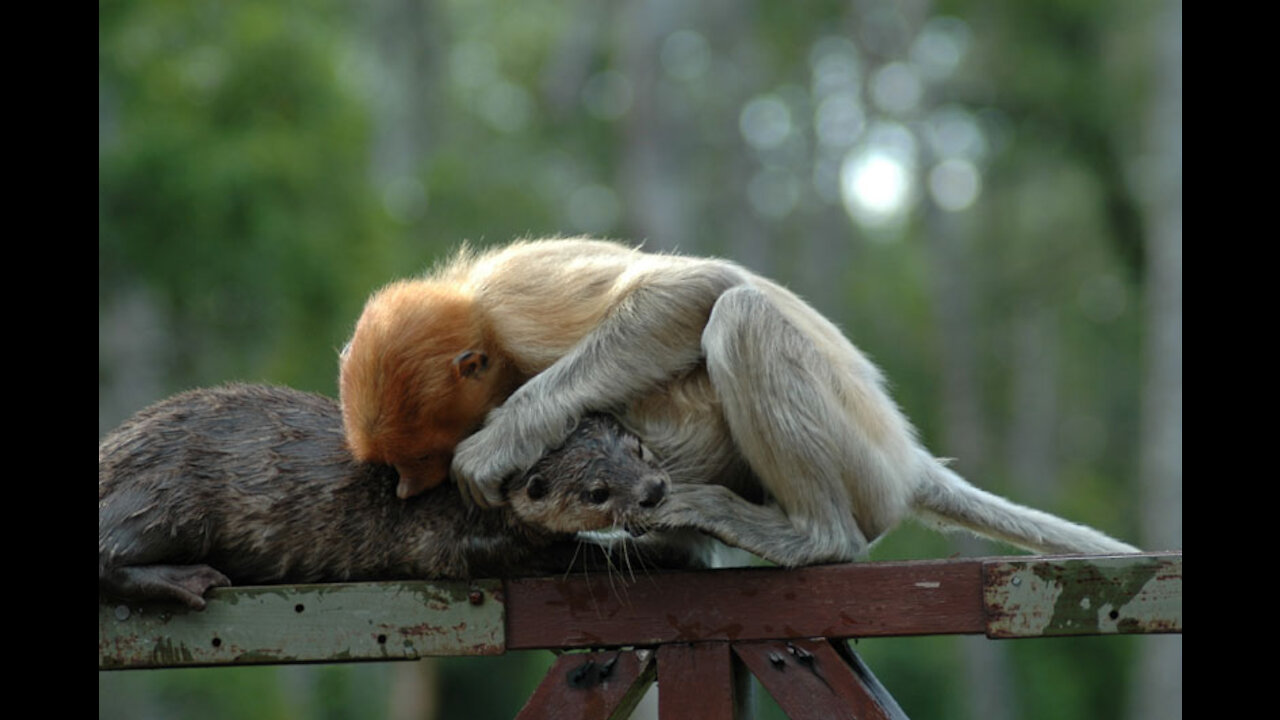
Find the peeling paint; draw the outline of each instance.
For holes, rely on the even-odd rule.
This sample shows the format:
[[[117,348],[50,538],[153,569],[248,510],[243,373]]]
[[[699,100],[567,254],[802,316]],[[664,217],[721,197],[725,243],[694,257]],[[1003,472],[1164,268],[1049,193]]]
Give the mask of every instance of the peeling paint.
[[[1052,559],[1017,562],[993,562],[984,564],[984,603],[988,618],[988,635],[992,637],[1022,637],[1056,635],[1170,632],[1181,632],[1181,558],[1133,556],[1074,560]]]
[[[116,605],[100,605],[100,669],[202,666],[211,665],[411,659],[432,655],[500,654],[505,651],[505,606],[501,599],[499,580],[470,582],[406,582],[221,588],[209,594],[207,610],[200,612],[174,605],[133,605],[123,614]],[[483,602],[476,606],[467,597],[475,590],[484,594]],[[402,638],[403,649],[387,641],[392,637]]]

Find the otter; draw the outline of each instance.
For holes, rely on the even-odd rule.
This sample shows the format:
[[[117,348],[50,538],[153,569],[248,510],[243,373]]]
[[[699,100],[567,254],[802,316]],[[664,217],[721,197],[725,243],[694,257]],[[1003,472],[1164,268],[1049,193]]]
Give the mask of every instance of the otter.
[[[276,386],[237,384],[180,393],[138,412],[99,442],[99,550],[100,594],[123,598],[176,600],[202,610],[207,589],[227,585],[373,580],[502,577],[612,568],[635,561],[654,567],[701,567],[702,561],[683,546],[645,534],[648,513],[664,499],[669,480],[640,440],[607,414],[586,416],[566,442],[504,488],[510,505],[496,511],[474,511],[450,482],[404,501],[396,497],[397,474],[393,466],[356,462],[345,444],[340,407],[329,397]],[[579,538],[578,531],[628,530],[632,535],[603,545]]]

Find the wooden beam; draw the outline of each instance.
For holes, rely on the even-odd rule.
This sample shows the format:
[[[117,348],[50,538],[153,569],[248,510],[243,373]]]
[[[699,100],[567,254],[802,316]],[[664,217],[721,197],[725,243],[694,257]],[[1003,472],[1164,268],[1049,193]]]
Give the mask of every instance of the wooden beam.
[[[794,718],[845,718],[860,720],[905,720],[905,715],[894,700],[857,656],[849,648],[836,646],[822,639],[786,641],[754,641],[734,643],[733,649],[788,716]]]
[[[427,655],[480,655],[504,653],[504,611],[500,581],[489,580],[472,582],[400,582],[218,588],[209,592],[207,609],[198,612],[178,603],[126,604],[100,604],[100,670],[141,668],[377,660],[414,660]]]
[[[1011,608],[985,593],[994,581],[984,568],[1031,562],[1041,575],[1060,577],[1067,584],[1090,573],[1160,578],[1177,602],[1146,603],[1146,622],[1113,623],[1115,633],[1181,632],[1181,552],[1107,556],[1036,556],[842,564],[791,569],[753,568],[687,572],[657,572],[629,579],[620,577],[531,578],[507,581],[507,648],[516,649],[626,645],[641,646],[675,642],[733,641],[815,637],[838,638],[949,634],[988,634],[994,637],[1022,637],[1043,634],[990,628],[989,613],[1008,614]],[[1106,602],[1131,604],[1144,592],[1145,584],[1121,583],[1112,588]]]
[[[1178,554],[1079,559],[1003,559],[984,563],[984,602],[989,620],[987,635],[1000,638],[1131,633],[1180,633],[1182,629],[1182,556]]]
[[[729,644],[724,641],[692,644],[677,643],[660,646],[658,650],[659,716],[660,720],[733,720],[745,716],[745,706],[749,691],[748,676],[731,652]]]
[[[508,581],[507,648],[514,649],[599,646],[615,644],[643,646],[670,642],[727,641],[800,637],[848,637],[985,632],[980,561],[921,561],[818,566],[795,569],[754,568],[692,572],[652,573],[629,581],[616,577],[531,578]]]
[[[565,654],[560,656],[518,715],[517,720],[558,720],[562,718],[579,718],[583,720],[604,720],[608,718],[627,719],[655,677],[654,653],[650,650],[631,650]]]
[[[100,604],[100,669],[236,664],[415,659],[427,655],[497,654],[509,649],[565,649],[826,637],[831,638],[940,634],[987,634],[992,637],[1033,637],[1052,634],[1179,633],[1182,629],[1181,552],[1112,556],[1040,556],[830,565],[794,569],[756,568],[648,574],[462,582],[397,582],[222,588],[210,591],[208,608],[200,613],[175,604]]]

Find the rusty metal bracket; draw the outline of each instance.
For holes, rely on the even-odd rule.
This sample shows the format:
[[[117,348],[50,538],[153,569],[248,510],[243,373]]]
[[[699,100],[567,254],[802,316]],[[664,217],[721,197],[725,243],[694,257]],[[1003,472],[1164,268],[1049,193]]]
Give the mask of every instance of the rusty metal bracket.
[[[198,612],[176,604],[100,605],[99,632],[99,670],[164,667],[376,660],[412,660],[431,655],[495,655],[505,652],[505,601],[500,580],[470,582],[398,582],[220,588],[209,592],[207,609]]]
[[[1040,558],[1023,561],[1000,560],[983,563],[983,599],[987,617],[987,636],[1001,638],[1130,633],[1182,633],[1182,555],[1170,556],[1125,556],[1072,559]]]

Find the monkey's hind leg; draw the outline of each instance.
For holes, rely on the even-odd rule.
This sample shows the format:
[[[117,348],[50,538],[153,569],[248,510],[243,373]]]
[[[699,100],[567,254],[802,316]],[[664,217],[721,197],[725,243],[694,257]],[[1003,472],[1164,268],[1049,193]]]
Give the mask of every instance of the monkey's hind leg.
[[[210,566],[202,565],[149,565],[117,567],[100,573],[100,589],[124,598],[135,599],[177,600],[196,610],[203,610],[207,605],[202,595],[210,588],[231,585],[231,581],[223,574]]]
[[[812,536],[798,529],[791,519],[778,507],[751,503],[724,486],[677,483],[671,487],[667,497],[655,512],[655,521],[660,527],[676,529],[696,529],[728,545],[746,550],[777,565],[792,566],[848,561],[858,558],[848,553],[825,553]]]
[[[864,556],[869,542],[852,514],[852,503],[842,475],[853,461],[846,440],[848,422],[838,399],[843,395],[828,357],[811,338],[794,325],[759,288],[744,286],[725,292],[717,302],[701,338],[709,376],[723,407],[725,417],[735,444],[778,506],[757,506],[710,487],[684,491],[695,493],[685,498],[706,509],[715,503],[732,503],[732,511],[719,514],[714,521],[718,537],[784,565],[849,561]]]

